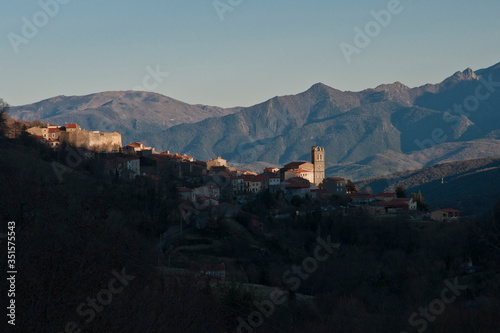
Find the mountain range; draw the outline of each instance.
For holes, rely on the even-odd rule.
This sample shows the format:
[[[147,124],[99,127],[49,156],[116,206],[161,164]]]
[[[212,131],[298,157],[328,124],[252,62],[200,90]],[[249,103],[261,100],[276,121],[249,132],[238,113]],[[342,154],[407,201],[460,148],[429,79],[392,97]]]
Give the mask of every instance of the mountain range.
[[[357,92],[341,91],[319,83],[301,94],[275,97],[251,107],[226,109],[215,107],[186,104],[158,94],[145,92],[107,92],[79,97],[60,96],[29,105],[13,107],[10,112],[16,118],[27,120],[38,118],[44,121],[57,123],[76,122],[83,127],[104,131],[115,130],[123,133],[123,142],[139,140],[158,149],[187,154],[199,159],[209,159],[220,156],[241,167],[256,169],[264,165],[277,166],[295,160],[309,160],[311,146],[318,145],[325,148],[327,175],[336,175],[354,179],[369,178],[409,169],[415,169],[446,162],[500,155],[500,64],[476,71],[469,68],[454,74],[440,83],[410,88],[399,82]]]
[[[154,133],[179,124],[198,122],[210,117],[221,117],[239,111],[239,107],[227,109],[218,107],[202,105],[191,105],[153,92],[137,91],[111,91],[81,96],[57,96],[32,104],[12,107],[9,112],[12,116],[21,120],[32,120],[39,119],[46,122],[62,125],[66,123],[77,123],[82,127],[90,130],[111,131],[116,131],[121,133],[123,137],[123,142],[142,141],[149,142],[149,138],[143,133]]]

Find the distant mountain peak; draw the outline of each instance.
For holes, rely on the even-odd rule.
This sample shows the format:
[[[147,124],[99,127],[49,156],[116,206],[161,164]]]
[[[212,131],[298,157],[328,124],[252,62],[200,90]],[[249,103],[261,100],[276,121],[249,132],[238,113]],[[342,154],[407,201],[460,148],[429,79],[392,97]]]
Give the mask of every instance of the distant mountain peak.
[[[333,90],[335,89],[331,87],[324,84],[320,82],[311,86],[311,87],[307,90],[312,92],[317,91],[326,91]]]
[[[464,77],[464,79],[469,80],[474,79],[478,79],[478,78],[475,73],[471,68],[466,68],[462,73]]]
[[[479,79],[475,72],[470,68],[468,68],[463,71],[458,71],[448,78],[444,80],[441,84],[443,86],[447,87],[455,84],[462,81],[478,80]]]
[[[458,71],[452,75],[449,79],[452,79],[460,81],[465,80],[473,80],[478,79],[478,78],[475,73],[471,68],[468,68],[463,71],[462,72]]]
[[[410,88],[399,81],[396,81],[396,82],[389,84],[382,84],[376,87],[375,90],[409,90]]]

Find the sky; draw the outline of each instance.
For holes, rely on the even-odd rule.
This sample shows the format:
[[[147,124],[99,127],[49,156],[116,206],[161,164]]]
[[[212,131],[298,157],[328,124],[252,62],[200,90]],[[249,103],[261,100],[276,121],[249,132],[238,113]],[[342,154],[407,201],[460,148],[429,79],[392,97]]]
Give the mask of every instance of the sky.
[[[500,62],[500,1],[496,0],[369,0],[354,1],[336,0],[91,0],[23,0],[19,1],[3,1],[0,16],[0,97],[12,105],[23,105],[60,95],[83,95],[104,91],[127,90],[149,90],[192,104],[216,105],[221,107],[250,106],[276,96],[300,93],[319,81],[340,90],[358,91],[385,83],[400,82],[411,87],[440,82],[458,70],[486,68]]]

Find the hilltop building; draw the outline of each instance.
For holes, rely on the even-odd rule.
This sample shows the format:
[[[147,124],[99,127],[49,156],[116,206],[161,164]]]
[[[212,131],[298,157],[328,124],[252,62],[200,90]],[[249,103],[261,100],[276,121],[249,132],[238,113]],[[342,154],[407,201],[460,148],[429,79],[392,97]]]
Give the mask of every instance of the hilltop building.
[[[313,146],[311,150],[311,160],[313,164],[313,182],[311,182],[317,186],[321,183],[322,183],[325,177],[325,153],[324,148],[315,146]]]
[[[207,170],[211,170],[214,167],[227,167],[227,160],[226,160],[219,156],[215,159],[208,161],[207,162]]]
[[[280,171],[280,176],[282,181],[298,177],[306,179],[312,184],[317,186],[324,180],[325,176],[325,168],[324,164],[325,158],[325,153],[324,148],[313,146],[311,149],[311,162],[292,162],[285,165]]]
[[[121,148],[122,153],[130,155],[138,154],[138,155],[146,157],[147,156],[151,156],[156,153],[154,148],[150,147],[146,147],[143,143],[138,142],[134,142]]]
[[[121,134],[116,132],[110,133],[82,130],[78,124],[67,124],[63,126],[32,127],[26,130],[30,134],[47,142],[50,146],[55,147],[64,142],[73,146],[103,151],[119,151],[121,144]]]

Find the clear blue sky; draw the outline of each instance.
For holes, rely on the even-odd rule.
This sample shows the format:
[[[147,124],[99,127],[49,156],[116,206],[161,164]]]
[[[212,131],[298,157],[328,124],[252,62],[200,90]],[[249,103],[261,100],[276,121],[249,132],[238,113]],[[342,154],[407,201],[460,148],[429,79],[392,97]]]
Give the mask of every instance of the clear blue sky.
[[[356,91],[398,81],[410,86],[439,82],[456,71],[470,67],[476,70],[500,62],[500,0],[473,1],[467,0],[401,0],[401,12],[392,16],[391,22],[347,63],[339,45],[344,42],[354,45],[355,27],[364,28],[373,18],[369,11],[387,8],[389,1],[379,0],[350,2],[343,0],[244,0],[231,11],[225,12],[221,21],[211,0],[72,0],[60,7],[58,12],[25,44],[19,44],[19,53],[15,53],[8,34],[13,33],[22,37],[23,16],[33,23],[34,15],[43,26],[40,3],[36,0],[3,1],[0,16],[0,97],[12,105],[27,104],[58,95],[81,95],[108,90],[129,90],[140,85],[147,74],[146,65],[170,74],[153,91],[185,102],[224,106],[247,106],[262,102],[274,96],[300,93],[315,83],[322,82],[337,89]],[[224,3],[238,3],[238,0],[219,0]]]

